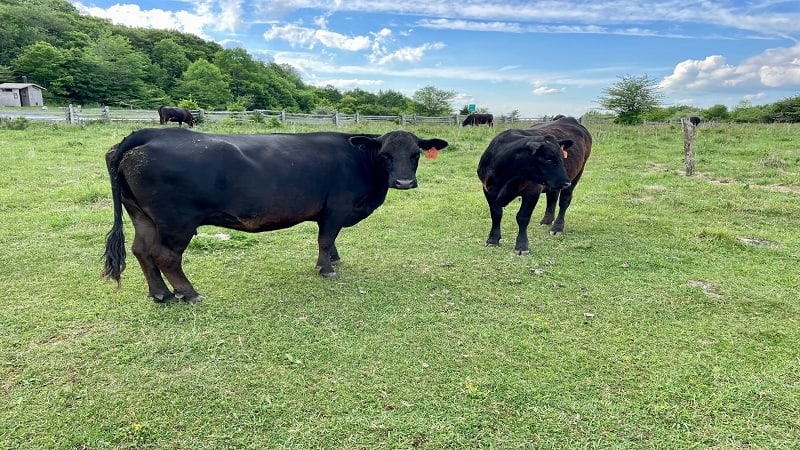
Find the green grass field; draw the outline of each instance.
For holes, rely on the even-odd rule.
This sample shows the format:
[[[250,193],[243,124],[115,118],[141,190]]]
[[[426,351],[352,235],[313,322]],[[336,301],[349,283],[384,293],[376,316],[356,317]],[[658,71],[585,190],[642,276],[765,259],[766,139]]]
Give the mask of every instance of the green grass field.
[[[112,223],[109,182],[102,155],[137,125],[93,124],[82,126],[34,124],[23,130],[0,130],[0,449],[532,448],[716,448],[720,449],[797,448],[800,431],[800,226],[800,125],[701,125],[696,135],[697,175],[684,176],[682,132],[679,126],[623,127],[607,124],[589,125],[596,142],[582,182],[578,185],[563,236],[551,237],[547,229],[531,225],[531,255],[513,255],[517,201],[506,208],[501,248],[484,248],[491,221],[475,171],[481,153],[497,130],[434,126],[407,128],[422,137],[441,137],[451,143],[436,160],[421,160],[416,191],[391,191],[385,204],[360,224],[342,231],[337,242],[343,261],[334,280],[316,275],[316,224],[310,223],[272,233],[248,234],[204,226],[184,256],[185,271],[206,301],[197,305],[151,303],[140,269],[130,252],[121,290],[99,277],[105,236]],[[370,125],[344,131],[386,132],[392,125]],[[227,124],[206,131],[243,132],[252,128]],[[134,234],[126,215],[127,248]],[[541,200],[531,224],[544,214]],[[290,126],[281,131],[311,131]],[[229,241],[213,237],[228,232]]]

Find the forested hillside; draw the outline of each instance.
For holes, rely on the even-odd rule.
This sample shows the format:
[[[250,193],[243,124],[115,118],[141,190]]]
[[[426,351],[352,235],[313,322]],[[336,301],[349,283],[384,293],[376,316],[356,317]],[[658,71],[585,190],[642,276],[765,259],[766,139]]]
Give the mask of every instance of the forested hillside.
[[[293,112],[310,112],[336,109],[343,112],[360,112],[366,114],[397,114],[415,111],[416,103],[396,91],[384,91],[375,94],[356,89],[345,94],[330,86],[322,88],[306,85],[293,67],[257,60],[243,49],[223,49],[220,45],[181,32],[116,26],[105,20],[83,16],[66,0],[0,0],[0,82],[18,82],[22,77],[47,89],[45,96],[47,103],[122,106],[149,108],[189,101],[204,109],[281,109]]]

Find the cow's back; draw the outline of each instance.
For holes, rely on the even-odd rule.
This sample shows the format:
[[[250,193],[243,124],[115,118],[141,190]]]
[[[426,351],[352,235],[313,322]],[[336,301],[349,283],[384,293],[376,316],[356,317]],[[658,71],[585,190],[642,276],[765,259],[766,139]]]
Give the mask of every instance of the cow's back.
[[[333,209],[348,205],[352,211],[354,203],[369,197],[373,188],[369,172],[361,160],[363,156],[347,140],[350,135],[339,133],[224,135],[201,133],[178,128],[140,130],[129,136],[120,145],[116,153],[126,152],[120,163],[120,170],[126,178],[130,197],[159,217],[168,217],[176,213],[197,215],[202,224],[216,225],[249,231],[264,231],[288,227],[304,221],[318,220]],[[352,224],[369,214],[362,217],[351,219]]]

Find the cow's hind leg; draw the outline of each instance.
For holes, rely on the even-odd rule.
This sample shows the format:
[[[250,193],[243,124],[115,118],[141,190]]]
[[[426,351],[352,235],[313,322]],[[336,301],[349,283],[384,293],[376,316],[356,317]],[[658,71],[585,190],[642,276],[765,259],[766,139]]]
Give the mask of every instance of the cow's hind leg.
[[[489,194],[485,191],[484,192],[489,208],[491,220],[492,223],[489,235],[485,244],[488,247],[497,247],[501,238],[501,225],[503,214],[503,208],[489,198]]]
[[[169,233],[161,232],[159,242],[152,249],[153,260],[172,286],[174,290],[175,297],[188,303],[195,303],[204,300],[204,297],[200,296],[186,276],[182,268],[182,256],[194,233],[195,228],[177,232],[173,231]]]
[[[339,275],[334,269],[332,263],[341,261],[338,252],[334,242],[342,228],[339,224],[334,225],[327,222],[319,222],[318,244],[319,250],[316,267],[321,275],[328,278],[332,278]]]
[[[153,257],[153,250],[156,246],[157,232],[155,225],[149,218],[139,211],[128,209],[134,225],[135,233],[132,247],[132,251],[138,261],[148,285],[148,296],[152,298],[155,302],[163,303],[174,301],[175,297],[163,280],[162,275]]]
[[[515,248],[515,253],[518,255],[527,255],[529,252],[529,243],[527,234],[527,230],[532,213],[538,201],[539,195],[538,193],[536,194],[523,196],[520,208],[516,216],[516,220],[518,225],[518,233]]]

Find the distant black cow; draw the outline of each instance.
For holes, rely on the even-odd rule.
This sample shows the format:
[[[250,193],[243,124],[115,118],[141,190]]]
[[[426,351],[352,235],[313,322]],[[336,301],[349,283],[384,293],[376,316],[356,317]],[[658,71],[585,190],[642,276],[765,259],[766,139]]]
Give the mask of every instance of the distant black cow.
[[[492,225],[486,246],[498,246],[501,236],[500,226],[504,207],[517,197],[522,197],[522,202],[516,218],[519,229],[516,241],[515,252],[520,255],[529,253],[527,230],[531,216],[541,193],[546,193],[547,205],[542,225],[552,225],[551,234],[563,233],[565,213],[571,203],[573,191],[580,179],[591,151],[592,139],[590,133],[572,117],[565,117],[558,120],[539,124],[527,129],[511,129],[500,133],[492,140],[480,159],[477,171],[490,211]],[[556,219],[554,210],[558,201],[559,211]]]
[[[466,126],[468,125],[475,126],[483,124],[489,125],[489,127],[493,127],[493,114],[482,114],[474,113],[467,116],[463,121],[462,126]]]
[[[184,108],[161,106],[158,110],[161,125],[165,125],[169,122],[177,122],[180,128],[184,122],[190,127],[194,126],[196,122],[194,117],[188,109]]]
[[[696,116],[693,116],[689,118],[689,120],[694,126],[698,126],[701,122],[701,118]]]
[[[104,275],[120,283],[125,264],[122,206],[128,211],[135,231],[132,249],[146,278],[150,295],[157,303],[177,299],[192,302],[202,300],[182,270],[182,255],[200,225],[213,225],[250,232],[257,232],[287,228],[305,221],[314,221],[319,225],[317,267],[321,276],[337,276],[332,264],[341,260],[334,242],[342,228],[352,226],[368,216],[384,202],[389,188],[408,189],[417,187],[416,171],[421,149],[444,149],[449,143],[440,139],[421,139],[405,130],[370,136],[332,132],[297,134],[224,135],[199,133],[181,128],[136,130],[106,153],[113,200],[114,222],[106,242]],[[171,293],[161,275],[174,287]]]

